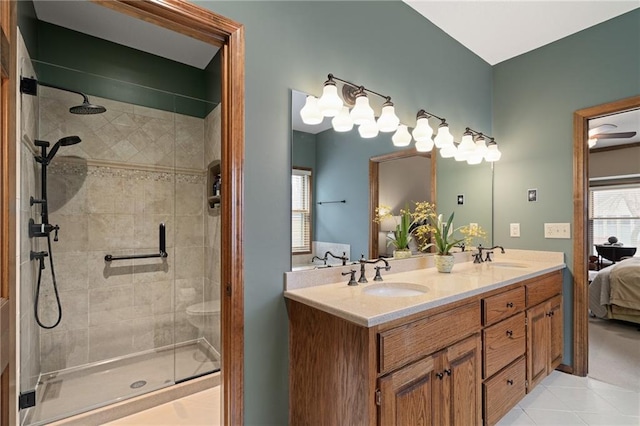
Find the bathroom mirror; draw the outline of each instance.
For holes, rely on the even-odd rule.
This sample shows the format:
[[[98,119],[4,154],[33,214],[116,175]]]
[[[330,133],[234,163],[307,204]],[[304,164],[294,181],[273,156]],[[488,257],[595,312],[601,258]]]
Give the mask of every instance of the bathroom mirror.
[[[334,132],[328,117],[317,125],[306,125],[301,121],[299,112],[304,105],[307,94],[292,89],[292,106],[291,165],[293,174],[300,174],[300,170],[307,170],[309,175],[308,187],[309,233],[301,239],[302,232],[294,232],[294,238],[307,244],[308,249],[292,253],[292,269],[297,270],[312,268],[324,262],[312,262],[313,256],[323,257],[327,250],[339,256],[345,253],[350,262],[358,260],[363,253],[367,257],[375,257],[375,252],[383,252],[386,247],[384,231],[371,226],[372,202],[374,196],[371,192],[370,178],[372,161],[384,166],[384,182],[400,182],[415,179],[415,172],[407,172],[408,162],[418,161],[421,156],[424,166],[432,168],[421,173],[422,179],[430,176],[430,181],[423,186],[424,197],[419,199],[438,203],[438,210],[447,216],[454,210],[456,226],[477,222],[488,235],[482,245],[491,244],[492,226],[492,164],[484,163],[473,166],[450,159],[443,159],[433,150],[428,157],[419,155],[413,147],[405,148],[395,148],[391,140],[392,133],[380,133],[376,138],[362,139],[355,126],[350,132]],[[293,189],[292,197],[296,209],[300,187]],[[300,216],[295,218],[297,231],[302,223]],[[327,263],[340,264],[341,260],[329,258]],[[463,204],[458,204],[459,194],[463,199]],[[396,210],[404,206],[391,206]]]

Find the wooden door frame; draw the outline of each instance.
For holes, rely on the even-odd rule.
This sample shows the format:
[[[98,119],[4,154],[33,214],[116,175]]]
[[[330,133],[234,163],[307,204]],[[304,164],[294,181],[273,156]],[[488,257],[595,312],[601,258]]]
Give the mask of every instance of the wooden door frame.
[[[587,284],[588,280],[587,264],[588,254],[588,230],[587,223],[588,219],[589,161],[589,152],[587,143],[588,135],[588,120],[617,113],[640,108],[640,95],[628,98],[579,110],[574,113],[573,118],[574,138],[573,147],[573,181],[574,209],[573,276],[573,350],[572,371],[574,375],[586,376],[588,372],[588,288]]]
[[[369,199],[370,203],[369,208],[369,259],[377,258],[379,253],[378,240],[379,224],[373,220],[375,215],[375,210],[379,204],[379,168],[381,163],[393,160],[419,156],[425,157],[431,159],[431,186],[430,191],[431,201],[435,206],[436,200],[436,155],[435,151],[427,152],[418,152],[414,147],[408,149],[378,156],[371,157],[369,161],[369,187],[370,191]]]
[[[16,295],[16,225],[17,221],[16,192],[17,177],[16,172],[16,143],[17,37],[17,3],[12,0],[1,0],[0,5],[0,35],[1,51],[0,70],[1,74],[0,107],[1,116],[0,145],[0,349],[0,404],[2,408],[0,412],[0,425],[12,424],[17,417],[17,380],[16,343],[17,329],[16,320],[17,316]]]
[[[221,291],[222,397],[223,425],[243,425],[244,326],[243,255],[243,205],[244,127],[244,26],[206,9],[182,0],[91,0],[114,10],[220,47],[222,54],[222,136],[221,236]]]

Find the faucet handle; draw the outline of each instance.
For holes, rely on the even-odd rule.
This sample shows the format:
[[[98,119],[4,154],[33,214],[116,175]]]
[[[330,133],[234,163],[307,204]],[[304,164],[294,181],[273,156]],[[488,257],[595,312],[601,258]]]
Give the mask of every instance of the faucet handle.
[[[491,257],[489,256],[494,253],[493,252],[492,250],[490,251],[486,251],[486,256],[485,261],[490,262],[492,261]]]
[[[383,269],[388,270],[387,267],[383,266],[377,266],[373,268],[376,270],[375,278],[374,276],[373,281],[383,281],[383,278],[381,277],[380,270]]]
[[[342,272],[341,275],[343,276],[350,275],[350,278],[348,284],[350,286],[356,286],[359,284],[358,283],[355,278],[356,270],[353,269],[347,272]]]

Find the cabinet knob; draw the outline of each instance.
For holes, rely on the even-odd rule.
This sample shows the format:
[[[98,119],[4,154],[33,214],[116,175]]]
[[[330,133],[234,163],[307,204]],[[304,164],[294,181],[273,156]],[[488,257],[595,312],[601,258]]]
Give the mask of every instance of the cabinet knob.
[[[505,305],[509,308],[513,308],[514,307],[514,303],[513,302],[509,302]]]
[[[508,385],[512,386],[514,383],[514,381],[510,379],[508,379],[507,382]]]
[[[512,337],[513,336],[513,332],[512,330],[508,330],[507,329],[506,334],[508,337]]]
[[[452,369],[445,369],[444,372],[445,374],[446,372],[447,376],[451,376],[452,371],[450,370]]]
[[[436,373],[436,377],[441,380],[443,379],[444,375],[443,373]]]

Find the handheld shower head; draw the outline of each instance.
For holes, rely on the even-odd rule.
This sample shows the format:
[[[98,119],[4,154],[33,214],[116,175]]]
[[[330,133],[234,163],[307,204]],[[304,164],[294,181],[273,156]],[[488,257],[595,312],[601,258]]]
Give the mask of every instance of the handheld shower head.
[[[84,99],[82,105],[74,106],[69,109],[69,112],[74,114],[85,115],[104,113],[107,109],[103,106],[91,104],[88,99],[86,95],[83,94]]]
[[[56,154],[60,146],[67,146],[74,145],[81,142],[81,139],[77,136],[68,136],[64,137],[57,141],[51,150],[48,154],[46,158],[47,165],[53,158]]]

